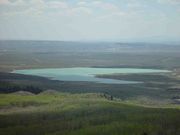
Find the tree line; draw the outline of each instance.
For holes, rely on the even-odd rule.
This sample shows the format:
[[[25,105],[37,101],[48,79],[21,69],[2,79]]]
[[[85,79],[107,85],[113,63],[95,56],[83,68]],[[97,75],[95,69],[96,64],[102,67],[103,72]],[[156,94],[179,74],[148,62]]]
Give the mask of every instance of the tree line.
[[[10,93],[20,91],[27,91],[32,93],[37,94],[43,91],[41,88],[35,86],[29,85],[22,85],[14,84],[7,82],[0,81],[0,93]]]

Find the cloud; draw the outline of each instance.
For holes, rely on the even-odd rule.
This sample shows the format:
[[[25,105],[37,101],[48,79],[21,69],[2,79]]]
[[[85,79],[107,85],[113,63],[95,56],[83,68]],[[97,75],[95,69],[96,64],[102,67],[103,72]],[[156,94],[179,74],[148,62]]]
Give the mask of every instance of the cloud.
[[[9,36],[20,38],[22,37],[29,38],[29,37],[37,39],[65,39],[85,38],[89,39],[104,38],[102,39],[125,37],[134,37],[148,35],[146,36],[165,34],[169,35],[173,33],[175,35],[174,33],[179,34],[179,28],[178,30],[180,19],[179,15],[176,11],[180,8],[177,6],[180,0],[115,0],[109,1],[111,0],[0,0],[0,34],[5,36],[9,38]],[[169,4],[174,7],[167,6]]]
[[[66,2],[56,1],[50,1],[46,3],[46,8],[53,8],[66,9],[68,8],[68,4]]]
[[[178,4],[179,5],[180,4],[180,0],[158,0],[158,2],[164,4],[168,4],[177,5]]]
[[[139,2],[140,1],[131,1],[127,3],[127,8],[130,9],[138,9],[147,8],[147,5],[144,4]]]
[[[21,12],[23,12],[29,9],[31,7],[29,6],[22,0],[11,1],[5,0],[1,0],[0,5],[0,15],[6,15],[15,14]]]
[[[99,10],[102,14],[107,14],[107,15],[111,14],[122,15],[122,12],[119,7],[112,3],[103,1],[89,1],[91,2],[83,1],[78,1],[75,3],[71,3],[67,1],[47,0],[49,1],[41,0],[18,0],[12,1],[4,0],[0,0],[0,14],[8,15],[21,14],[31,14],[50,13],[65,15],[73,15],[78,16],[83,14],[84,15],[90,15],[94,13],[96,14]]]
[[[0,5],[9,4],[11,3],[7,0],[0,0]]]
[[[73,8],[71,11],[76,14],[82,14],[80,13],[91,14],[92,12],[93,11],[89,8],[85,7],[75,7],[77,8]]]
[[[98,0],[89,1],[81,0],[74,2],[73,3],[69,1],[59,0],[14,0],[0,0],[0,15],[5,15],[3,16],[12,15],[22,14],[27,15],[32,15],[32,16],[36,15],[40,16],[41,15],[46,15],[53,14],[59,17],[64,16],[71,18],[76,17],[80,17],[91,16],[98,20],[113,20],[115,21],[122,17],[131,18],[144,17],[148,12],[149,16],[154,13],[151,11],[147,11],[150,6],[146,5],[147,3],[136,1],[138,0],[127,0],[125,4],[106,1]],[[180,1],[180,0],[158,0],[156,1],[163,3],[168,2],[179,3]]]
[[[94,1],[93,3],[92,1],[92,6],[94,6],[94,7],[102,9],[108,11],[118,11],[119,9],[119,7],[112,3],[105,2],[99,1]]]
[[[59,10],[68,8],[68,4],[66,2],[58,1],[52,1],[36,0],[28,0],[30,1],[24,0],[9,1],[7,0],[1,0],[0,3],[0,14],[7,15],[11,15],[27,13],[31,13],[35,14],[35,13],[39,14],[40,12],[42,13],[49,10],[53,9],[57,9]]]
[[[78,4],[76,5],[81,6],[87,6],[89,4],[85,1],[80,1],[76,3]]]
[[[106,21],[117,21],[118,19],[119,18],[126,15],[127,13],[124,12],[126,11],[121,10],[120,6],[118,6],[113,3],[102,1],[93,1],[91,4],[93,8],[98,9],[99,13],[100,12],[99,16],[96,17],[96,21],[98,22],[101,21],[99,22]]]
[[[13,0],[15,1],[7,0],[0,0],[0,4],[5,6],[10,5],[12,6],[13,4],[13,6],[18,5],[22,5],[26,3],[24,0]]]

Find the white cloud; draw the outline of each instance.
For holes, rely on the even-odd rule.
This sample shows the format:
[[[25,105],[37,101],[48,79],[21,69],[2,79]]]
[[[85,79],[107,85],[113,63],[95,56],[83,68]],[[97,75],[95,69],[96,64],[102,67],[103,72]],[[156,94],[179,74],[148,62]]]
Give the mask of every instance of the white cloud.
[[[93,1],[91,4],[93,8],[97,9],[102,12],[99,13],[102,13],[98,16],[96,16],[96,20],[95,21],[100,22],[107,21],[105,22],[109,21],[107,22],[113,22],[119,20],[120,17],[121,19],[121,17],[126,15],[127,13],[124,12],[126,11],[121,10],[119,6],[118,6],[113,3],[111,3],[103,1]]]
[[[80,1],[76,3],[78,4],[76,5],[81,6],[87,6],[89,4],[85,1]]]
[[[171,7],[164,12],[164,8],[160,8],[166,4],[177,4],[180,0],[151,0],[147,1],[143,0],[118,0],[114,1],[102,0],[73,0],[73,3],[69,0],[4,0],[0,0],[0,30],[5,38],[10,36],[20,38],[18,37],[45,39],[62,39],[64,38],[69,39],[82,38],[93,39],[100,38],[105,39],[109,38],[130,37],[135,37],[147,35],[169,34],[176,33],[178,34],[179,30],[178,29],[180,20],[179,15],[175,11],[179,9],[177,8],[172,9]],[[157,1],[165,4],[158,4]],[[168,28],[167,32],[164,31]],[[165,13],[161,15],[160,13]],[[19,33],[19,37],[18,34],[13,33]]]
[[[0,0],[0,5],[6,4],[10,4],[11,3],[7,0]]]
[[[3,8],[0,9],[0,14],[8,15],[23,14],[31,14],[33,15],[47,12],[53,14],[57,14],[65,16],[65,15],[70,16],[70,15],[75,16],[86,15],[90,15],[94,13],[96,14],[97,10],[101,11],[101,13],[102,17],[104,13],[105,15],[109,16],[114,15],[118,16],[123,15],[123,13],[119,8],[119,7],[112,3],[101,1],[91,1],[93,2],[81,1],[74,3],[76,4],[71,4],[67,1],[60,1],[52,0],[54,1],[35,0],[31,0],[27,1],[23,0],[17,0],[13,2],[11,0],[11,2],[7,0],[1,0],[1,2],[0,3]]]
[[[54,9],[59,9],[57,10],[66,9],[68,8],[68,4],[66,2],[58,1],[52,1],[36,0],[31,0],[27,1],[23,0],[17,0],[13,2],[11,2],[7,0],[1,0],[0,3],[0,14],[3,15],[9,15],[22,14],[26,14],[26,13],[30,14],[30,13],[34,14],[38,13],[36,14],[42,13],[49,10]]]
[[[56,8],[59,9],[57,8],[62,9],[67,9],[68,8],[68,4],[66,2],[56,1],[50,1],[46,3],[46,5],[47,7],[45,8]]]
[[[93,11],[89,8],[85,7],[75,7],[77,8],[73,8],[71,11],[76,14],[82,14],[80,13],[91,14],[92,12]]]
[[[97,8],[103,9],[109,11],[118,11],[119,9],[119,7],[114,4],[106,2],[99,1],[96,1],[92,2],[92,5]]]
[[[128,9],[132,9],[145,8],[148,6],[146,5],[145,5],[137,1],[135,1],[127,3],[127,7]]]
[[[168,4],[177,5],[175,4],[180,4],[180,0],[158,0],[159,3]]]
[[[8,0],[0,0],[0,6],[14,5],[18,5],[24,3],[24,1],[23,0],[19,0],[12,2],[11,2]]]

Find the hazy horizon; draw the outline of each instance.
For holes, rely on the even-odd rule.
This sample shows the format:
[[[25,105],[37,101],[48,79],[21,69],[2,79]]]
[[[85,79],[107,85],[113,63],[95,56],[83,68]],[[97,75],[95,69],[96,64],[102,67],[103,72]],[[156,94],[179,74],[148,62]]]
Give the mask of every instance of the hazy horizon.
[[[14,42],[12,41],[22,42],[20,41],[31,42],[68,42],[83,43],[112,43],[117,44],[115,43],[119,44],[117,43],[122,44],[152,44],[157,45],[155,44],[168,45],[180,45],[180,41],[142,41],[144,40],[138,41],[140,40],[134,41],[124,41],[120,40],[122,41],[101,40],[55,40],[51,39],[53,40],[39,39],[0,39],[0,42],[10,41]]]

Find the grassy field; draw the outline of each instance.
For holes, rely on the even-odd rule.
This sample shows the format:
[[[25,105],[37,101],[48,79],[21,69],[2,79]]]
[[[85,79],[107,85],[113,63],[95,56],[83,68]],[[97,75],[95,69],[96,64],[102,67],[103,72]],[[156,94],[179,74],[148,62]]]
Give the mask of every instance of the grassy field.
[[[66,93],[48,92],[44,92],[37,95],[33,95],[28,93],[22,94],[17,93],[15,94],[0,94],[0,134],[5,135],[179,135],[180,129],[180,110],[177,108],[158,108],[144,107],[135,105],[131,105],[117,100],[109,100],[102,94],[95,94],[91,93],[83,94],[72,94]]]

